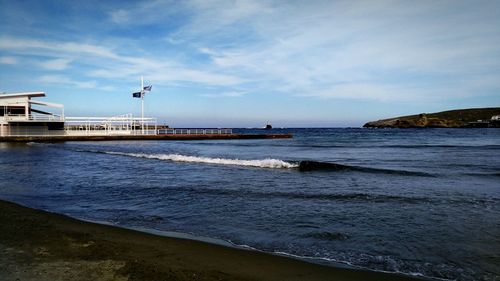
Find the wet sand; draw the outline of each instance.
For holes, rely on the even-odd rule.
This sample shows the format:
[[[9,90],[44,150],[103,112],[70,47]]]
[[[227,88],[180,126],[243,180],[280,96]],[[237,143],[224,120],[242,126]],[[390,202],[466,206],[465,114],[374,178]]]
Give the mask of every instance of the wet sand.
[[[0,280],[161,280],[341,280],[418,280],[406,276],[368,271],[347,269],[320,265],[289,258],[253,251],[232,248],[191,240],[166,237],[105,225],[81,221],[65,216],[24,207],[16,204],[0,200]]]

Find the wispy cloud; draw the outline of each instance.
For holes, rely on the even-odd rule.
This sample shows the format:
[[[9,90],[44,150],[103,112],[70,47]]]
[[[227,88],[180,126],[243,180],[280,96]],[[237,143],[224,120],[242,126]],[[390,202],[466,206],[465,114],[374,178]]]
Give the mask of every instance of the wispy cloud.
[[[88,72],[87,75],[92,77],[119,78],[127,77],[130,78],[135,78],[145,73],[146,73],[149,80],[157,83],[166,84],[170,82],[177,82],[198,83],[206,85],[218,85],[220,86],[235,85],[243,82],[243,79],[232,75],[218,74],[214,72],[191,69],[181,65],[166,63],[158,63],[154,61],[145,60],[141,62],[131,62],[128,60],[105,66],[101,66],[99,69]]]
[[[130,17],[129,18],[130,14],[128,11],[122,9],[118,9],[110,12],[111,21],[115,23],[120,24],[128,22]]]
[[[162,0],[154,0],[152,1],[140,1],[136,3],[128,3],[128,5],[122,5],[109,11],[109,21],[120,26],[135,26],[166,23],[180,20],[176,18],[180,15],[189,15],[190,11],[186,10],[186,6],[190,1]]]
[[[73,42],[60,42],[17,38],[11,37],[7,38],[0,38],[0,48],[21,55],[28,55],[49,56],[57,59],[46,61],[42,61],[38,63],[41,67],[51,70],[61,70],[66,68],[69,63],[73,61],[92,65],[93,69],[81,75],[87,75],[91,77],[108,78],[135,78],[145,73],[150,74],[149,79],[158,83],[165,83],[179,81],[194,83],[200,83],[210,85],[232,85],[242,83],[243,79],[232,75],[219,73],[208,70],[206,71],[190,67],[180,62],[169,59],[165,59],[142,57],[118,54],[111,48],[97,45]]]
[[[7,50],[15,53],[33,55],[42,55],[47,54],[56,57],[62,56],[66,54],[75,54],[86,55],[110,58],[116,58],[117,56],[110,49],[96,45],[84,43],[85,42],[61,42],[45,40],[29,39],[3,36],[5,37],[0,37],[0,49]]]
[[[71,59],[55,59],[51,60],[45,61],[39,63],[40,66],[48,70],[63,70],[67,68],[69,63],[71,62]]]
[[[51,70],[64,70],[70,62],[87,64],[91,66],[82,76],[112,79],[134,77],[146,73],[153,82],[166,84],[178,82],[227,87],[237,86],[246,92],[263,91],[326,98],[381,100],[409,100],[436,99],[436,90],[442,91],[444,99],[449,97],[447,93],[460,92],[465,86],[473,96],[478,83],[464,85],[465,77],[480,76],[499,67],[500,63],[498,47],[500,43],[499,31],[493,23],[500,21],[492,17],[488,19],[481,18],[484,8],[478,7],[468,10],[448,11],[451,4],[447,2],[438,3],[422,2],[417,5],[409,5],[396,1],[372,1],[359,3],[348,1],[322,1],[301,5],[255,1],[201,1],[194,0],[180,3],[169,1],[153,1],[110,10],[108,19],[116,25],[134,25],[147,24],[168,25],[176,14],[186,14],[186,19],[177,22],[180,26],[170,31],[166,37],[176,41],[179,56],[161,56],[149,54],[139,47],[124,51],[119,45],[109,44],[105,45],[82,42],[66,42],[6,37],[0,38],[0,48],[18,55],[32,55],[51,56],[51,60],[40,62],[41,67]],[[193,64],[191,57],[204,54],[209,61]],[[220,92],[235,93],[230,87]],[[162,16],[158,16],[157,10],[163,11]]]
[[[18,59],[15,57],[7,56],[3,56],[1,57],[0,58],[0,64],[2,64],[13,65],[18,64]]]
[[[43,83],[51,84],[55,84],[59,85],[63,84],[80,88],[87,89],[93,89],[97,88],[97,82],[95,81],[77,81],[70,78],[66,76],[60,75],[45,75],[37,78],[37,81]]]
[[[303,5],[254,1],[188,1],[179,6],[189,11],[189,20],[177,30],[167,36],[168,41],[191,46],[211,59],[210,68],[220,72],[236,74],[239,79],[229,79],[230,83],[221,83],[226,85],[247,83],[247,91],[263,90],[287,93],[292,95],[328,98],[382,100],[398,100],[402,101],[447,98],[453,93],[463,92],[464,87],[471,91],[468,95],[475,95],[475,84],[464,84],[468,77],[484,75],[486,69],[497,69],[500,64],[498,57],[499,33],[494,22],[500,23],[493,15],[488,20],[483,17],[485,7],[475,6],[470,9],[462,9],[466,4],[446,1],[438,3],[422,2],[416,5],[408,5],[402,2],[388,0],[363,2],[339,1],[321,1]],[[168,1],[157,1],[133,8],[148,14],[152,9],[167,8],[173,4]],[[458,7],[453,11],[449,11],[452,6]],[[162,23],[164,19],[158,19],[158,24]],[[203,78],[198,82],[207,83]],[[124,13],[122,9],[115,14]]]
[[[241,97],[247,94],[248,92],[237,91],[233,91],[231,92],[212,93],[203,94],[201,95],[202,97],[213,98],[232,98]]]

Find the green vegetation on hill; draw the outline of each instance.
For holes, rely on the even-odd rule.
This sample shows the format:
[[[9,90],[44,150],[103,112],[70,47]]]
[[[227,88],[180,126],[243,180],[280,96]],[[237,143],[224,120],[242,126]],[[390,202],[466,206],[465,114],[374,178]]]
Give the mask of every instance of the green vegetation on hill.
[[[426,127],[441,128],[449,128],[474,127],[477,120],[482,120],[481,126],[488,127],[498,127],[499,124],[495,122],[490,122],[491,117],[495,115],[500,115],[500,107],[494,108],[485,108],[463,109],[453,110],[434,113],[423,113],[416,115],[405,116],[369,122],[364,125],[364,127],[389,128],[422,128]]]

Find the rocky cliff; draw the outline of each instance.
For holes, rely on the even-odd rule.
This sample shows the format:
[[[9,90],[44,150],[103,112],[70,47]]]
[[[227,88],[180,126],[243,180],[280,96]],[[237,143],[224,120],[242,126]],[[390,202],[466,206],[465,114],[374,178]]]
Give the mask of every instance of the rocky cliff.
[[[485,108],[463,109],[454,110],[435,113],[423,113],[416,115],[405,116],[369,122],[362,127],[389,128],[449,128],[472,127],[478,127],[473,124],[482,124],[486,127],[498,127],[500,124],[494,122],[490,122],[491,117],[495,115],[500,115],[500,108]]]

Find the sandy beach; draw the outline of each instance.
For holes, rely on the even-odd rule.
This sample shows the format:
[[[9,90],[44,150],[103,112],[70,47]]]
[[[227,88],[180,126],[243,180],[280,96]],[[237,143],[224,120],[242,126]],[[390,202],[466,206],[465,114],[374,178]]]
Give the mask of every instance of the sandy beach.
[[[190,240],[165,237],[111,226],[85,222],[65,216],[25,207],[12,203],[0,200],[0,280],[7,280],[413,280],[408,277],[393,274],[329,267],[273,255],[221,246]]]

